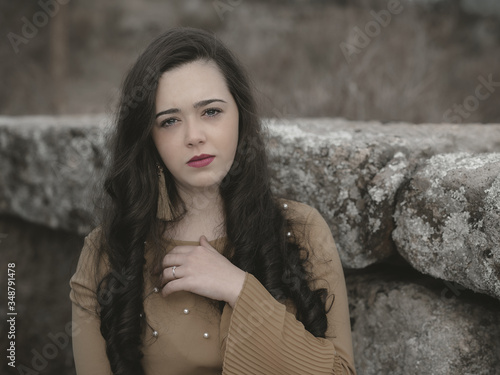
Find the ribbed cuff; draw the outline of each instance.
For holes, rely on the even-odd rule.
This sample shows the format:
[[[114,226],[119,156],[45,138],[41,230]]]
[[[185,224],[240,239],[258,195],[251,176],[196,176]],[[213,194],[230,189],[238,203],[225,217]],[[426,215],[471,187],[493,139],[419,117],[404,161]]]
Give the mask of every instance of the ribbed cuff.
[[[294,315],[286,311],[286,307],[277,301],[253,275],[248,274],[246,278],[241,292],[232,311],[224,356],[223,374],[284,374],[288,375],[297,374],[332,374],[334,368],[338,367],[335,360],[336,354],[332,343],[325,339],[315,337],[304,328]]]

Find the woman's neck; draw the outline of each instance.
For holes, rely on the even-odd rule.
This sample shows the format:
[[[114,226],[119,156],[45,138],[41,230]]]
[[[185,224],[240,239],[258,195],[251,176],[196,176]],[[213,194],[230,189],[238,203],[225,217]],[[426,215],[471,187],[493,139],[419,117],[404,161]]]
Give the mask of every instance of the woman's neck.
[[[186,206],[188,212],[186,216],[194,218],[201,216],[205,217],[220,216],[223,210],[223,202],[220,196],[218,189],[214,191],[206,189],[194,192],[187,192],[179,188],[179,194]]]
[[[207,189],[198,193],[187,193],[179,188],[179,194],[186,206],[187,212],[181,221],[175,225],[170,234],[171,238],[182,240],[198,240],[200,235],[205,235],[210,240],[225,236],[225,233],[220,233],[220,230],[223,225],[224,218],[223,207],[223,202],[218,191],[212,192]]]

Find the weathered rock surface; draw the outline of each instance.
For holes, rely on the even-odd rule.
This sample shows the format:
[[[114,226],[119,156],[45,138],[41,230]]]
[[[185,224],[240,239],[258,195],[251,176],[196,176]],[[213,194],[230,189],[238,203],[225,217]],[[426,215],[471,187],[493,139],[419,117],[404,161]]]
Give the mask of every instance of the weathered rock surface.
[[[39,116],[15,118],[0,117],[0,213],[13,215],[55,229],[63,229],[83,235],[92,229],[92,192],[105,163],[105,151],[104,117],[100,116],[49,117]]]
[[[500,368],[500,302],[487,297],[468,296],[466,292],[455,293],[445,284],[429,278],[411,281],[389,277],[384,273],[347,276],[347,281],[353,335],[354,355],[358,374],[363,375],[389,374],[394,375],[418,375],[422,374],[445,375],[465,374],[476,375],[497,375]]]
[[[413,267],[422,272],[439,278],[456,282],[470,289],[500,298],[500,153],[478,154],[457,153],[438,155],[431,158],[415,173],[409,185],[405,188],[395,214],[396,228],[392,234],[399,252]]]
[[[286,194],[317,207],[331,226],[344,266],[351,268],[361,268],[386,258],[395,251],[391,236],[394,225],[393,217],[396,193],[401,186],[408,181],[414,169],[432,155],[452,151],[490,152],[500,149],[500,125],[420,125],[397,124],[382,125],[376,122],[360,123],[328,119],[297,119],[289,122],[275,121],[270,122],[270,136],[269,145],[271,164],[276,176],[274,185],[278,193]]]
[[[386,258],[395,252],[391,234],[393,229],[396,192],[409,178],[417,165],[434,154],[456,151],[489,152],[500,150],[500,125],[420,125],[397,124],[383,125],[377,122],[359,123],[338,119],[297,119],[292,121],[268,120],[271,168],[275,171],[274,187],[278,194],[285,193],[293,198],[317,207],[331,226],[344,265],[349,268],[361,268]],[[92,194],[106,164],[105,133],[109,119],[103,116],[40,117],[0,117],[0,214],[11,214],[30,221],[83,234],[88,233],[93,225]]]

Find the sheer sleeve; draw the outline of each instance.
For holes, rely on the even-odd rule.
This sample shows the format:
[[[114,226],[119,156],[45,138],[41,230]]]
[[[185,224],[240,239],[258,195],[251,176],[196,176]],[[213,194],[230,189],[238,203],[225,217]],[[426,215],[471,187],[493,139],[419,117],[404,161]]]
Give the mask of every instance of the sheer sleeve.
[[[233,309],[229,305],[225,306],[222,317],[221,326],[227,325],[227,337],[221,337],[221,345],[224,355],[223,374],[281,374],[285,375],[324,374],[356,374],[354,366],[349,315],[345,281],[339,256],[329,227],[318,211],[311,207],[306,221],[305,244],[309,253],[310,267],[315,279],[313,289],[326,287],[329,295],[334,294],[334,303],[327,314],[328,329],[324,338],[317,338],[305,329],[303,325],[292,313],[287,310],[285,305],[277,301],[253,275],[247,273],[243,287]]]
[[[112,374],[106,354],[105,347],[105,341],[100,332],[100,319],[96,312],[97,302],[96,289],[97,291],[96,263],[98,238],[100,234],[99,227],[84,238],[84,245],[81,252],[76,271],[70,281],[70,298],[72,302],[72,314],[73,330],[72,341],[74,358],[77,375]],[[97,270],[104,272],[102,267]]]

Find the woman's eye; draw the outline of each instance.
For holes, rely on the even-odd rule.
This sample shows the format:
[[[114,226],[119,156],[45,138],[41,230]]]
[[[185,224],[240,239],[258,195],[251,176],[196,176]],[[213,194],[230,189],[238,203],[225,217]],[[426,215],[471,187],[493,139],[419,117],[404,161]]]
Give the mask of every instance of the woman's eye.
[[[214,108],[210,108],[206,110],[205,110],[204,114],[208,115],[209,117],[213,117],[222,112],[221,110]]]
[[[164,127],[168,127],[175,124],[175,120],[176,121],[178,120],[174,118],[169,118],[167,119],[166,119],[161,122],[161,126]]]

